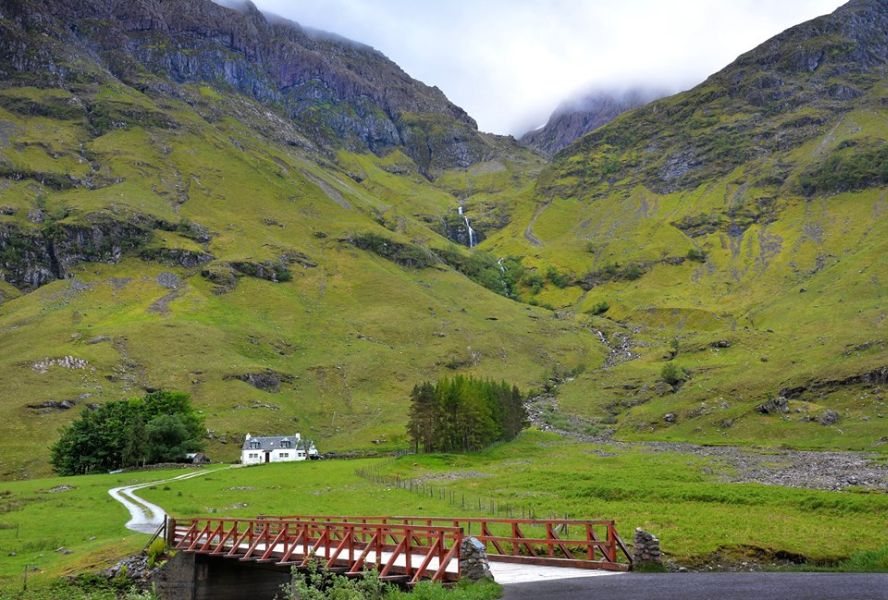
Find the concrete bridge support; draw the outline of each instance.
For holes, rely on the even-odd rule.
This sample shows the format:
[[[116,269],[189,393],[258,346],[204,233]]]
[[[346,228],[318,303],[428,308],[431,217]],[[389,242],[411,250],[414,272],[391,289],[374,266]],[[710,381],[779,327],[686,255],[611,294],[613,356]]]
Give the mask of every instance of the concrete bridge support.
[[[291,581],[290,567],[277,566],[269,563],[243,562],[237,559],[180,551],[169,561],[155,579],[155,584],[158,596],[162,600],[273,600],[281,591],[281,587]]]

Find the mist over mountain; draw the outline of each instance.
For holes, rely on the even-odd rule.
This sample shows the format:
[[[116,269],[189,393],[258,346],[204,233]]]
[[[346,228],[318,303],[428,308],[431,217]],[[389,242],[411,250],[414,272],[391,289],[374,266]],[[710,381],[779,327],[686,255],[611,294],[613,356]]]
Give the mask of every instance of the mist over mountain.
[[[520,137],[520,142],[550,157],[580,137],[608,123],[621,114],[656,99],[668,95],[666,91],[641,88],[631,88],[623,91],[593,91],[576,98],[565,101],[555,110],[544,126],[526,133]]]

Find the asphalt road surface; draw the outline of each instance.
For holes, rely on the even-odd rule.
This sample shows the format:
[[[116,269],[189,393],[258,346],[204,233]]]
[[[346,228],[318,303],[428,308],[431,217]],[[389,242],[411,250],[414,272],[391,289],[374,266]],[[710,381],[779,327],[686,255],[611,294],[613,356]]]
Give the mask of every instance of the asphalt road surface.
[[[578,600],[582,599],[633,600],[888,600],[888,574],[781,573],[706,573],[630,574],[611,577],[590,577],[504,585],[503,600]]]

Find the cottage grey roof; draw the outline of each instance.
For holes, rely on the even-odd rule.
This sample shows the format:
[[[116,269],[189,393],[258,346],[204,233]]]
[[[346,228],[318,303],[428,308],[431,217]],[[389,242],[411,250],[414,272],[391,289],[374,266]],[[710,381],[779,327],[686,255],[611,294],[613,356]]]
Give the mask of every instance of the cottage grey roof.
[[[282,448],[281,442],[285,441],[289,441],[290,445],[288,449],[301,449],[307,451],[314,443],[310,440],[299,439],[301,437],[297,434],[292,436],[254,436],[244,440],[242,450],[257,450],[269,451]],[[258,448],[251,444],[258,443]]]

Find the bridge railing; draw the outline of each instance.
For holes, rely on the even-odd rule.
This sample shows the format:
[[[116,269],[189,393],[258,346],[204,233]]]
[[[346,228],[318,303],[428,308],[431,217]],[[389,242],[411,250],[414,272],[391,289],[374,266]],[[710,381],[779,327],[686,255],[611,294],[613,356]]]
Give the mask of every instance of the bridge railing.
[[[195,517],[191,518],[169,518],[167,524],[167,542],[178,550],[238,559],[242,561],[271,562],[281,565],[308,568],[313,561],[325,568],[356,577],[368,568],[378,569],[383,580],[401,580],[413,585],[422,579],[437,581],[453,581],[459,579],[460,546],[463,536],[462,528],[440,525],[430,526],[406,523],[358,522],[342,518],[282,519],[263,517],[252,519]]]
[[[632,565],[632,555],[618,534],[614,520],[542,519],[518,519],[475,517],[355,516],[330,516],[288,515],[268,518],[294,522],[310,522],[328,520],[347,520],[354,523],[434,527],[444,525],[462,529],[468,535],[473,535],[485,544],[491,559],[504,562],[517,562],[612,570],[628,570]]]

